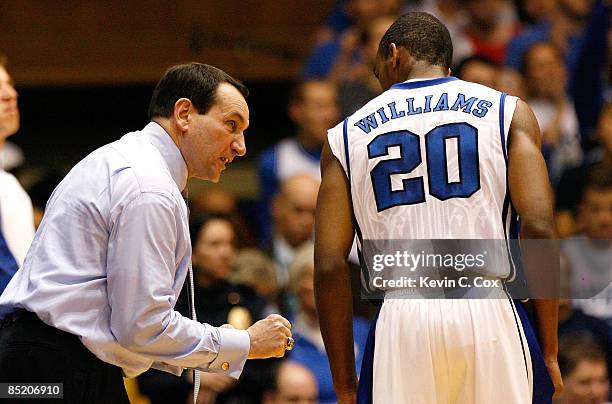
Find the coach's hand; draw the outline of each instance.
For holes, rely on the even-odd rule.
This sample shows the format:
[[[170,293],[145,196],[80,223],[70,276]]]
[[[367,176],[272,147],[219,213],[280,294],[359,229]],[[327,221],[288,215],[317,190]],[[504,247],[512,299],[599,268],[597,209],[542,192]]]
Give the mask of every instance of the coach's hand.
[[[555,391],[553,396],[553,400],[557,398],[563,390],[563,383],[558,363],[556,357],[545,360],[546,367],[553,383]]]
[[[281,316],[273,313],[264,319],[257,322],[247,329],[250,337],[251,346],[248,359],[263,359],[273,357],[283,357],[286,351],[288,337],[291,337],[291,326],[290,322]]]

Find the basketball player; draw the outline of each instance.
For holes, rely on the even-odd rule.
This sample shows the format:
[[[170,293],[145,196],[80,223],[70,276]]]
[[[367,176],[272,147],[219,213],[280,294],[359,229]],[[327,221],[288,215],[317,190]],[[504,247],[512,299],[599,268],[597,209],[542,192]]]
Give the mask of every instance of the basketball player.
[[[532,112],[523,101],[478,84],[462,81],[450,76],[452,45],[447,28],[439,21],[427,13],[408,13],[397,19],[381,39],[374,71],[384,92],[329,131],[321,162],[322,179],[316,216],[315,289],[322,331],[339,403],[355,403],[358,397],[351,329],[352,307],[346,260],[356,230],[360,246],[368,239],[506,239],[516,226],[511,217],[517,213],[521,219],[521,237],[527,239],[554,239],[551,196],[545,164],[540,151],[540,133]],[[390,403],[532,403],[533,380],[531,351],[541,349],[526,340],[527,331],[517,319],[517,309],[511,299],[388,299],[383,301],[370,342],[373,353],[373,368],[370,374],[363,365],[359,395],[359,402]],[[557,361],[557,300],[536,301],[540,342],[549,386],[558,392],[562,387]],[[503,280],[509,273],[490,273],[489,277]],[[362,387],[371,380],[371,392]]]

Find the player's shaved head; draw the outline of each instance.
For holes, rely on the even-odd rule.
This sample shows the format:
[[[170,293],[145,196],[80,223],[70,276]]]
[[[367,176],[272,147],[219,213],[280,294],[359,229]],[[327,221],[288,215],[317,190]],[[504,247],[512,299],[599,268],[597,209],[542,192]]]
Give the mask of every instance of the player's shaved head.
[[[403,15],[396,20],[386,32],[380,42],[378,53],[386,57],[389,57],[390,45],[393,42],[396,46],[405,48],[415,59],[425,61],[432,65],[441,66],[445,68],[450,68],[452,61],[453,52],[452,41],[448,30],[443,23],[433,16],[427,13],[421,12],[410,12]]]

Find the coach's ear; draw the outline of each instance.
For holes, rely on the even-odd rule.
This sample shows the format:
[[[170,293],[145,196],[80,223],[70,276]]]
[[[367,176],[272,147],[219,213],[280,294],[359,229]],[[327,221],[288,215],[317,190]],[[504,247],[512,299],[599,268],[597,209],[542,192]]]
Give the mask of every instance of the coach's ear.
[[[182,132],[186,132],[188,130],[190,121],[190,115],[192,108],[192,102],[187,98],[180,98],[174,103],[173,117],[177,126]]]

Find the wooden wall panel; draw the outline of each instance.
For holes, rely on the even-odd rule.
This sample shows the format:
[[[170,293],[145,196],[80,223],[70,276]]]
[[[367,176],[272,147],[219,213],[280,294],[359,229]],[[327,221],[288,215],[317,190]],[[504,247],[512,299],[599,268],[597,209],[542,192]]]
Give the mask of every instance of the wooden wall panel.
[[[244,80],[292,79],[297,75],[303,59],[310,49],[312,34],[330,12],[334,0],[287,1],[283,0],[206,1],[186,0],[165,1],[159,0],[108,1],[32,0],[0,0],[0,48],[9,58],[11,73],[19,85],[59,85],[155,82],[166,67],[177,62],[195,60],[213,64]]]

